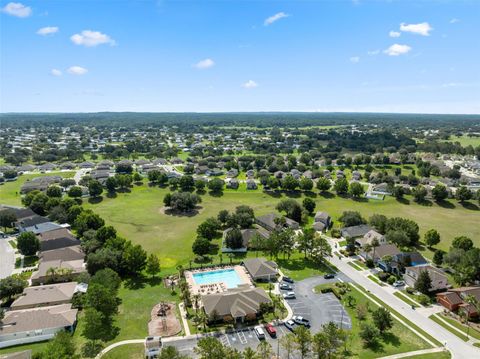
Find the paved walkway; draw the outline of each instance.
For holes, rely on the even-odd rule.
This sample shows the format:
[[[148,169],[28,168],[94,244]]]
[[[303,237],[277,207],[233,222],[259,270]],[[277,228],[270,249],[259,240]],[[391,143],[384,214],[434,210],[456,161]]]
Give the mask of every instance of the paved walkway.
[[[382,301],[386,303],[401,315],[422,329],[441,343],[445,344],[452,354],[453,357],[459,359],[468,359],[480,357],[480,350],[465,342],[435,322],[428,318],[427,314],[418,310],[414,310],[399,298],[393,295],[386,287],[382,287],[370,280],[361,273],[349,265],[346,258],[340,259],[337,257],[331,257],[330,262],[349,277],[355,282],[366,290],[370,292]],[[335,241],[331,238],[327,238],[334,248]]]
[[[145,338],[141,339],[126,340],[114,343],[110,345],[105,348],[99,353],[97,354],[96,359],[98,359],[111,350],[117,347],[130,344],[141,344],[145,343]]]
[[[15,251],[10,245],[8,241],[9,237],[5,238],[0,238],[0,279],[6,278],[11,275],[15,267]]]
[[[188,323],[187,317],[187,313],[184,306],[184,304],[183,302],[179,304],[179,310],[183,326],[186,336],[188,336],[191,334],[190,329]]]
[[[445,351],[445,348],[441,347],[439,347],[435,348],[417,351],[402,353],[393,355],[379,358],[377,359],[393,359],[408,358],[420,355],[441,352]]]

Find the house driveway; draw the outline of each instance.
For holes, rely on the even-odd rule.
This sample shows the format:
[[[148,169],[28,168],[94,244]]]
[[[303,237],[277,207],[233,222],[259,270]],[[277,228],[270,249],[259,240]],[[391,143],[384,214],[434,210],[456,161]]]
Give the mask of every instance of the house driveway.
[[[6,278],[11,275],[15,267],[15,251],[7,241],[12,238],[8,237],[6,238],[0,238],[0,279]]]

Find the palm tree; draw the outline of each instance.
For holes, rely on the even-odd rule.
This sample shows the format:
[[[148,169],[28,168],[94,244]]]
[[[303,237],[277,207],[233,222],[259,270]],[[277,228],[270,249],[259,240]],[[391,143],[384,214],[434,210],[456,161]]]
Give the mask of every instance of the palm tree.
[[[223,256],[221,252],[219,255],[219,260],[221,266],[223,262]]]
[[[374,238],[371,243],[371,248],[373,248],[373,258],[375,258],[375,255],[376,247],[380,246],[380,244],[377,238]]]
[[[196,293],[198,294],[193,295],[192,299],[193,299],[195,309],[196,313],[197,311],[198,313],[199,301],[201,298],[200,294]]]
[[[232,253],[228,253],[228,256],[230,261],[230,265],[232,265],[233,257],[234,259],[234,254]]]
[[[468,319],[469,317],[468,313],[468,309],[464,309],[466,310],[461,310],[460,309],[459,314],[461,321],[462,322],[467,326],[467,338],[469,335],[469,323]]]
[[[284,336],[280,339],[280,343],[282,347],[286,352],[286,359],[290,359],[290,354],[294,351],[295,347],[295,335],[292,333],[288,333],[288,334]]]
[[[54,282],[56,279],[57,272],[56,268],[50,266],[46,272],[48,282],[49,281]]]
[[[177,265],[176,268],[179,274],[179,278],[183,276],[184,269],[182,265]]]
[[[208,317],[204,311],[202,310],[203,311],[199,311],[195,316],[195,320],[198,324],[203,326],[203,330],[205,331],[206,330],[206,326],[208,323]]]
[[[261,341],[257,347],[257,352],[259,357],[262,358],[267,358],[271,357],[272,353],[272,347],[267,341],[263,340],[264,341]]]

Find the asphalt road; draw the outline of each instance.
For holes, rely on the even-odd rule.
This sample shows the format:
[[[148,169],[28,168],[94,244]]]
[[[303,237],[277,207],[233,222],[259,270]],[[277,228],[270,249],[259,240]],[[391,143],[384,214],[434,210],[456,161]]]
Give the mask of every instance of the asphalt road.
[[[5,238],[0,238],[0,279],[7,277],[11,274],[15,266],[15,250],[11,247],[9,243],[8,244],[9,237]]]

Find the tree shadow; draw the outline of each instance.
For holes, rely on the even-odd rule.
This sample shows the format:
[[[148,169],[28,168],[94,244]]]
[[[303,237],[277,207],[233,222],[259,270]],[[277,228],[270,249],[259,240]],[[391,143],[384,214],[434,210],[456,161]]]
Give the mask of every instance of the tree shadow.
[[[160,276],[156,276],[152,277],[146,278],[146,282],[147,282],[149,286],[153,287],[158,286],[162,283],[162,277]]]
[[[470,210],[473,210],[478,211],[480,209],[476,204],[469,202],[460,202],[463,208]]]
[[[127,187],[123,188],[120,188],[116,191],[119,193],[131,193],[131,189]]]
[[[89,203],[92,204],[97,204],[103,201],[103,196],[100,196],[96,197],[90,197],[88,200]]]
[[[401,341],[400,340],[397,336],[390,332],[383,332],[382,335],[383,341],[387,344],[397,347],[401,345]]]
[[[200,190],[197,189],[196,192],[198,195],[204,195],[206,192],[204,189]]]
[[[352,197],[352,200],[356,201],[354,202],[359,202],[364,203],[369,202],[368,198],[362,197]]]
[[[268,195],[274,198],[281,198],[282,196],[283,195],[279,192],[270,190],[264,190],[263,192]]]
[[[302,195],[300,191],[283,191],[287,197],[292,198],[300,198]]]
[[[399,197],[401,198],[396,198],[397,202],[398,202],[405,205],[410,205],[410,200],[406,199],[407,198]]]
[[[375,341],[368,344],[364,344],[364,348],[367,348],[371,350],[376,353],[379,353],[384,352],[383,344],[378,340],[375,340]]]
[[[223,191],[209,191],[209,193],[208,191],[209,195],[213,197],[217,197],[218,198],[223,196]]]
[[[137,181],[133,183],[137,186],[139,186],[143,185],[143,181]]]
[[[196,206],[196,208],[192,210],[187,212],[183,212],[175,210],[169,208],[164,210],[164,213],[167,215],[179,217],[193,217],[197,215],[202,207],[200,206]]]
[[[92,358],[96,357],[99,352],[103,349],[103,346],[101,342],[97,342],[89,341],[82,346],[81,351],[83,357],[88,358]]]
[[[117,193],[115,192],[108,192],[106,196],[107,198],[111,198],[112,199],[117,197]]]
[[[423,206],[430,207],[433,205],[432,201],[428,200],[429,199],[424,199],[424,200],[416,202],[418,204]]]
[[[335,197],[335,194],[331,192],[325,191],[321,191],[319,195],[324,198],[327,199],[331,199]]]
[[[136,290],[144,288],[147,281],[147,278],[142,275],[141,276],[133,277],[126,278],[123,283],[125,288],[132,290]]]
[[[312,198],[317,198],[317,194],[315,192],[311,191],[307,191],[303,193],[306,195],[304,196]]]
[[[454,209],[455,207],[455,205],[454,204],[450,202],[445,200],[440,200],[442,201],[436,201],[436,204],[441,207],[447,209]]]

